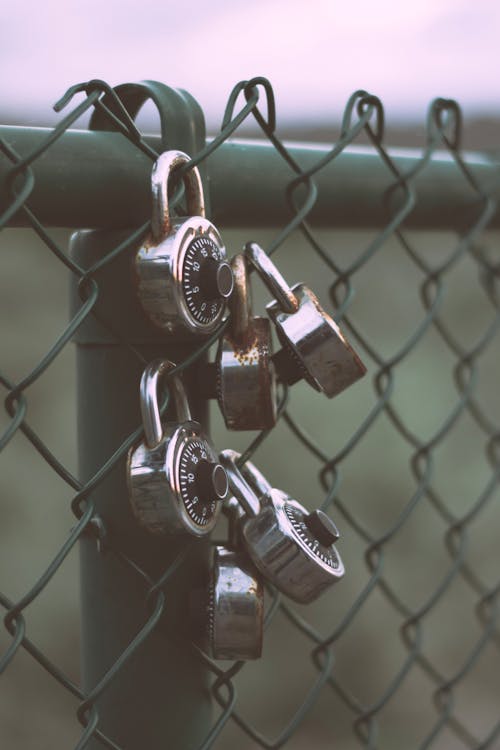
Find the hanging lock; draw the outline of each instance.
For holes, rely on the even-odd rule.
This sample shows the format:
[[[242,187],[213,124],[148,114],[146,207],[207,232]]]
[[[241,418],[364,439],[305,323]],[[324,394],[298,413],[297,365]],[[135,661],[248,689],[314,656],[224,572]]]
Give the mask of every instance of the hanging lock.
[[[252,463],[246,462],[241,470],[236,466],[240,454],[231,450],[224,450],[218,458],[227,471],[230,490],[245,512],[241,522],[241,539],[252,561],[265,578],[280,591],[298,603],[308,603],[314,600],[326,589],[344,576],[344,566],[334,546],[339,537],[338,530],[332,520],[321,510],[308,511],[298,502],[281,490],[272,487],[267,480]]]
[[[272,338],[270,321],[266,318],[252,317],[251,298],[246,262],[242,253],[232,257],[231,264],[235,285],[229,301],[229,306],[231,314],[229,331],[220,339],[216,363],[216,388],[219,405],[228,429],[237,430],[261,430],[271,428],[276,422],[277,408],[276,377],[274,364],[271,359],[272,351]]]
[[[213,548],[209,565],[209,580],[205,589],[194,591],[191,600],[191,614],[194,625],[194,639],[205,653],[215,659],[244,660],[256,659],[261,657],[263,641],[264,605],[264,589],[261,576],[239,548],[238,532],[240,519],[243,511],[236,499],[231,497],[225,503],[224,512],[228,520],[228,545],[218,545]]]
[[[177,532],[188,532],[197,536],[204,536],[213,529],[221,508],[221,500],[227,495],[228,481],[226,472],[217,459],[217,454],[197,422],[192,421],[185,391],[179,377],[173,377],[168,385],[173,394],[178,422],[161,423],[158,401],[158,388],[161,380],[175,365],[167,360],[156,360],[149,364],[143,372],[140,388],[140,399],[145,441],[129,451],[127,464],[129,493],[133,511],[141,524],[151,532],[159,534]]]
[[[347,340],[339,327],[323,309],[314,293],[303,282],[290,287],[269,257],[256,242],[248,242],[245,247],[245,256],[252,264],[276,299],[266,306],[267,312],[276,327],[278,337],[283,347],[274,357],[279,378],[288,384],[292,384],[303,378],[317,390],[332,398],[351,385],[366,373],[366,368]]]
[[[249,562],[237,551],[221,546],[215,546],[213,553],[207,610],[208,618],[207,651],[214,659],[250,660],[260,658],[262,651],[263,635],[264,601],[263,585],[261,577]]]
[[[215,659],[240,660],[251,660],[260,658],[262,653],[264,610],[264,599],[262,579],[251,563],[238,552],[221,545],[213,547],[210,564],[209,582],[206,590],[194,592],[191,604],[191,614],[194,621],[194,640],[204,652]]]
[[[154,324],[171,333],[177,332],[208,335],[214,331],[222,318],[226,299],[230,296],[233,286],[232,270],[226,260],[226,251],[216,227],[205,218],[203,187],[198,169],[194,167],[185,174],[183,179],[186,193],[189,217],[172,217],[169,210],[168,187],[169,178],[175,169],[190,161],[189,156],[181,151],[166,151],[157,159],[152,172],[152,233],[136,254],[135,267],[138,279],[138,292],[143,309]]]

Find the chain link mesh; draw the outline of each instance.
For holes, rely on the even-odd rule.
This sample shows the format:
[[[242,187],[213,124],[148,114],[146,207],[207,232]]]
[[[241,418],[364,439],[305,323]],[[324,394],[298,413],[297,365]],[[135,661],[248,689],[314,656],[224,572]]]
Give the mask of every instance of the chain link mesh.
[[[222,666],[199,653],[213,675],[211,691],[221,711],[200,748],[241,745],[266,748],[314,746],[381,748],[500,748],[498,595],[500,585],[497,535],[499,459],[498,397],[499,259],[488,225],[497,209],[492,194],[479,185],[460,152],[461,112],[455,101],[438,99],[431,104],[427,122],[427,144],[412,172],[402,173],[384,145],[384,110],[379,98],[359,90],[347,102],[338,142],[308,171],[303,171],[277,133],[273,90],[265,78],[238,83],[229,97],[220,132],[186,167],[200,165],[249,118],[254,118],[264,135],[297,176],[283,188],[293,216],[287,225],[267,238],[265,249],[286,265],[288,244],[300,233],[305,247],[294,267],[308,271],[315,267],[328,289],[335,313],[368,364],[373,384],[373,397],[366,386],[351,419],[315,394],[295,407],[295,388],[282,395],[278,428],[258,435],[243,451],[246,460],[272,439],[300,444],[301,469],[310,485],[315,470],[323,493],[322,508],[338,516],[344,537],[343,556],[353,569],[352,583],[325,603],[301,609],[271,590],[265,624],[270,644],[261,663]],[[35,182],[32,167],[85,111],[95,109],[153,161],[157,158],[112,88],[99,80],[72,87],[57,107],[66,107],[77,93],[85,99],[66,115],[34,153],[22,156],[2,140],[0,150],[11,165],[6,186],[11,197],[0,218],[2,230],[19,211],[49,252],[77,278],[83,304],[39,362],[21,379],[2,372],[7,420],[0,442],[6,456],[20,432],[70,494],[75,523],[44,569],[19,599],[0,592],[8,641],[0,659],[0,672],[6,670],[24,651],[77,701],[76,715],[83,728],[75,748],[84,749],[95,736],[104,748],[121,748],[100,729],[97,700],[120,675],[121,669],[153,631],[167,606],[162,586],[189,554],[189,545],[158,580],[152,580],[135,562],[112,548],[107,550],[142,580],[150,614],[139,632],[93,690],[86,694],[28,633],[30,606],[43,596],[81,537],[95,527],[93,492],[142,434],[139,426],[89,481],[81,483],[29,422],[30,388],[51,379],[48,371],[94,309],[100,291],[94,275],[135,243],[149,227],[145,224],[91,268],[79,268],[31,211],[28,204]],[[387,224],[374,236],[365,231],[346,252],[331,248],[331,233],[315,230],[307,221],[318,195],[314,178],[364,131],[395,183],[387,198]],[[405,221],[417,202],[415,185],[438,149],[445,148],[457,165],[457,180],[464,180],[477,198],[478,216],[460,235],[406,231]],[[175,370],[182,371],[210,348],[228,322]],[[280,678],[268,687],[260,671],[267,662]],[[391,214],[389,201],[395,190],[405,198]],[[296,654],[297,670],[287,665],[287,649]],[[250,708],[249,696],[259,683],[259,697]],[[274,684],[280,696],[270,714]],[[275,473],[286,470],[286,460],[281,458]],[[105,94],[113,103],[112,110],[102,101]],[[258,106],[264,95],[267,114]]]

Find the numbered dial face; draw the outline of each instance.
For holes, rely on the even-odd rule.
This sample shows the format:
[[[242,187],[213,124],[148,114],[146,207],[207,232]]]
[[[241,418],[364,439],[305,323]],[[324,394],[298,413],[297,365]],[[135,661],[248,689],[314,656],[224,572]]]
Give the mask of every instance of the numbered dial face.
[[[210,237],[202,236],[192,241],[188,247],[184,258],[182,274],[182,284],[183,292],[188,309],[195,320],[202,325],[208,325],[219,317],[225,304],[225,298],[229,296],[232,290],[233,282],[231,269],[224,259],[221,250]]]
[[[317,511],[307,514],[291,503],[285,502],[283,508],[285,514],[290,523],[292,531],[310,551],[314,556],[323,562],[323,564],[334,570],[339,568],[339,559],[333,546],[332,546],[338,537],[338,533],[334,524],[323,512]]]
[[[227,494],[228,481],[226,473],[222,466],[214,461],[210,449],[202,438],[189,438],[182,449],[179,466],[179,479],[180,495],[185,509],[188,515],[195,524],[201,528],[205,527],[212,521],[217,510],[217,505]]]

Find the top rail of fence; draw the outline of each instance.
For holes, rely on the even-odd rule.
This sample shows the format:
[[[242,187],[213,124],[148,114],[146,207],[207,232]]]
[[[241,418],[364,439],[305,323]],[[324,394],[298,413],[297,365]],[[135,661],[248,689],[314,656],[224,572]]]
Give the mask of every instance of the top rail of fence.
[[[29,206],[45,225],[55,227],[127,228],[141,224],[150,213],[150,160],[118,133],[75,130],[67,131],[31,165],[36,183],[29,199]],[[250,139],[233,139],[223,143],[206,161],[213,221],[224,227],[279,226],[292,217],[282,189],[296,176],[269,142]],[[375,149],[362,146],[349,146],[314,176],[318,189],[318,199],[307,219],[317,226],[352,229],[386,226],[389,218],[403,200],[403,191],[396,188],[394,178]],[[417,198],[414,208],[406,219],[406,226],[421,229],[461,229],[470,225],[481,210],[481,199],[460,174],[460,168],[449,154],[437,151],[412,182]],[[493,198],[500,199],[500,164],[485,154],[468,152],[461,155],[481,188]],[[24,158],[39,149],[51,133],[50,129],[34,127],[0,126],[0,136]],[[331,144],[287,143],[290,152],[305,171],[331,150]],[[401,174],[409,176],[423,159],[419,149],[387,149]],[[0,185],[14,165],[6,157],[0,155]],[[10,220],[10,226],[25,226],[27,222],[24,213],[20,212]],[[161,150],[159,137],[149,136],[144,139],[155,149]],[[500,208],[490,222],[490,227],[500,227]],[[8,205],[10,197],[0,191],[0,207]]]

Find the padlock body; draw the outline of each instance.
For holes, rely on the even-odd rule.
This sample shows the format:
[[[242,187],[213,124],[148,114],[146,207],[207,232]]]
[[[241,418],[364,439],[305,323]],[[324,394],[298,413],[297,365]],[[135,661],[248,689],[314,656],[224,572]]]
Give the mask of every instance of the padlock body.
[[[276,423],[277,413],[277,399],[275,367],[271,359],[272,351],[271,323],[266,318],[254,317],[246,336],[241,340],[237,340],[229,334],[225,334],[220,341],[217,357],[217,397],[227,428],[233,430],[257,430],[270,429]]]
[[[219,233],[215,226],[203,217],[192,216],[175,219],[168,234],[157,244],[149,237],[136,254],[135,269],[138,295],[145,313],[154,324],[171,334],[210,335],[221,322],[226,300],[214,293],[204,291],[203,278],[208,272],[206,266],[213,261],[226,261],[226,251]],[[197,283],[201,277],[203,283]]]
[[[267,305],[268,314],[276,326],[278,337],[302,371],[304,378],[317,390],[322,392],[330,399],[351,385],[365,374],[366,368],[343,334],[340,328],[323,309],[314,293],[304,284],[296,284],[292,290],[299,304],[297,311],[293,313],[283,312],[276,300]]]
[[[253,562],[266,578],[280,591],[298,603],[309,603],[319,597],[323,591],[343,577],[344,567],[340,557],[333,545],[323,548],[316,542],[310,542],[302,519],[309,513],[302,505],[281,490],[273,489],[261,499],[261,509],[257,516],[245,518],[242,523],[242,536],[247,550]]]
[[[217,462],[217,456],[197,422],[191,421],[180,424],[170,422],[164,425],[163,439],[155,448],[148,448],[143,442],[129,451],[127,463],[127,478],[130,500],[133,511],[141,525],[155,534],[167,534],[185,532],[201,537],[207,535],[214,527],[220,511],[221,503],[214,501],[206,503],[196,496],[192,497],[188,490],[190,480],[188,460],[196,452],[206,455],[206,460]]]
[[[208,608],[209,612],[208,637],[210,654],[214,659],[248,660],[260,658],[262,652],[264,607],[264,596],[262,580],[249,561],[240,553],[220,546],[214,548]]]

